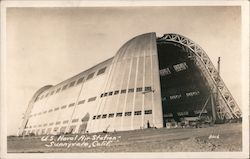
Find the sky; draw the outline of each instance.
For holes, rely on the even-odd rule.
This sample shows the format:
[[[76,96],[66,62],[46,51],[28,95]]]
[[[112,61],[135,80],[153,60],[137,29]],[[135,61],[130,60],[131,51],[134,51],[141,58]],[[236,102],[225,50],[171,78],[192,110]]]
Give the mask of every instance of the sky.
[[[16,134],[21,123],[23,114],[26,110],[29,102],[36,91],[40,88],[46,85],[54,85],[75,75],[109,58],[114,56],[118,49],[128,40],[138,35],[149,32],[156,32],[157,36],[160,37],[168,33],[176,33],[188,37],[202,47],[208,55],[216,68],[217,62],[217,58],[221,56],[221,76],[240,107],[242,103],[241,98],[241,12],[240,7],[230,6],[232,7],[210,7],[206,6],[190,7],[174,7],[167,6],[163,7],[88,7],[66,8],[7,8],[6,27],[6,75],[7,121],[7,135],[11,135]]]

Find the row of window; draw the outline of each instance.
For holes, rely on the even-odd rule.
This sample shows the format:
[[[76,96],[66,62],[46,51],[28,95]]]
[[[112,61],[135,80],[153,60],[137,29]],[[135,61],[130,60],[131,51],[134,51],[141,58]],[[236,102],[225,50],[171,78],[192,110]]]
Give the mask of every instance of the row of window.
[[[40,112],[36,114],[30,115],[31,118],[32,116],[35,117],[35,116],[44,114],[49,113],[53,111],[58,111],[59,109],[63,109],[67,108],[67,105],[62,105],[64,106],[53,108],[55,109],[50,109],[47,111]],[[88,99],[88,102],[91,102],[96,100],[96,97],[92,97]],[[85,100],[82,100],[78,102],[77,105],[84,104],[85,102]],[[68,108],[75,106],[75,103],[70,103],[68,106]]]
[[[52,90],[52,91],[47,93],[47,94],[42,95],[38,97],[37,98],[35,101],[39,100],[43,100],[42,99],[52,95],[56,93],[60,93],[58,92],[68,89],[66,88],[70,88],[83,82],[84,78],[85,77],[82,77],[77,80],[73,81],[68,84],[66,84],[62,87],[55,89],[57,90]],[[105,73],[106,67],[103,67],[105,68],[101,68],[99,71],[98,69],[97,76],[102,74]],[[87,76],[86,81],[94,77],[95,72],[91,73]]]
[[[122,117],[123,115],[126,116],[131,116],[132,114],[132,112],[128,112],[122,113],[123,112],[119,112],[117,113],[113,113],[107,114],[97,115],[93,116],[93,120],[100,119],[110,118],[117,117]],[[142,115],[142,111],[135,111],[133,112],[135,116]],[[152,114],[152,110],[145,110],[144,113],[145,115]]]
[[[66,126],[61,126],[63,127],[54,127],[53,129],[51,128],[46,128],[48,129],[44,128],[38,129],[29,130],[25,130],[24,133],[26,135],[30,135],[28,134],[33,133],[37,135],[40,134],[45,135],[43,134],[48,134],[56,132],[59,130],[60,132],[64,133],[66,129]],[[71,125],[69,129],[69,132],[73,132],[76,128],[76,125]]]
[[[173,65],[173,69],[177,72],[178,72],[188,69],[188,64],[187,66],[186,62],[184,62],[179,64]],[[171,74],[170,68],[165,68],[163,70],[162,68],[159,72],[161,77],[162,76],[166,76],[170,74]]]
[[[121,94],[123,94],[127,92],[129,93],[133,93],[134,91],[139,92],[143,92],[141,91],[148,92],[152,91],[152,90],[151,86],[147,86],[149,87],[144,87],[144,91],[142,87],[139,87],[135,89],[134,88],[130,88],[127,90],[125,89],[113,91],[103,93],[99,96],[102,98],[103,97],[114,95],[116,95],[120,93]]]
[[[189,112],[187,111],[183,111],[185,112],[177,112],[175,113],[179,116],[184,116],[189,115]],[[207,110],[205,109],[203,110],[196,110],[192,112],[197,115],[201,113],[207,113]],[[163,117],[173,117],[174,116],[173,113],[168,113],[163,115],[165,116]]]
[[[198,91],[194,91],[192,92],[188,92],[184,94],[188,97],[190,97],[197,96],[201,93]],[[169,99],[172,100],[180,99],[182,96],[181,94],[176,94],[178,95],[173,95],[169,96]],[[163,97],[162,100],[165,101],[167,100],[167,97]]]
[[[36,125],[31,125],[25,128],[30,128],[43,127],[56,125],[65,124],[69,123],[69,120],[65,120],[63,121],[58,121],[54,123],[54,122],[42,124]],[[93,120],[103,118],[101,119],[108,118],[112,118],[116,116],[117,117],[122,117],[123,115],[122,111],[115,114],[116,113],[114,113],[99,115],[97,115],[93,116]],[[137,116],[142,114],[142,111],[134,111],[134,115]],[[152,110],[145,110],[144,113],[145,115],[150,114],[152,114]],[[126,112],[125,111],[124,116],[131,116],[132,114],[132,112]],[[71,123],[75,123],[79,121],[79,119],[77,118],[73,119],[72,119]]]
[[[65,121],[60,122],[62,121],[58,121],[54,123],[54,122],[42,124],[36,125],[31,125],[26,127],[26,128],[30,128],[43,127],[56,125],[60,125],[62,122],[62,124],[66,124],[69,123],[69,120],[63,120]],[[79,121],[79,119],[72,119],[71,123],[75,123]]]

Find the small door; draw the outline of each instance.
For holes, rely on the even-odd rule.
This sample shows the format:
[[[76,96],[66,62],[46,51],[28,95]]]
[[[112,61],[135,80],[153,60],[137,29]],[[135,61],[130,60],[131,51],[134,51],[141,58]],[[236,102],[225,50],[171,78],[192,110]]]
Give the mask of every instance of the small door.
[[[81,123],[82,122],[78,130],[78,133],[85,133],[87,126],[90,116],[89,113],[85,113],[87,114],[81,119]]]

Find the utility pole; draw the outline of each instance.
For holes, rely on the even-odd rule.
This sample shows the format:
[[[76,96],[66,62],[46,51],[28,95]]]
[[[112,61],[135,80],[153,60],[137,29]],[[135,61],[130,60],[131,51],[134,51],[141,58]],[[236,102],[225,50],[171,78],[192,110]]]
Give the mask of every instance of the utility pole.
[[[219,77],[220,73],[220,57],[218,57],[217,67],[219,68],[217,68],[218,74]]]

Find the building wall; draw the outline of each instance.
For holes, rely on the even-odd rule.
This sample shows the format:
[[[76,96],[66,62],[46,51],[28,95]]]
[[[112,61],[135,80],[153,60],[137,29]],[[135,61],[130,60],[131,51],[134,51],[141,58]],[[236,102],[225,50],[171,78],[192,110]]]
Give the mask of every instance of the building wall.
[[[32,132],[39,135],[43,133],[48,133],[55,134],[60,132],[68,132],[77,133],[82,119],[87,113],[89,117],[93,114],[93,110],[97,107],[97,100],[100,93],[109,69],[112,59],[109,59],[86,71],[61,83],[46,90],[38,96],[36,100],[33,104],[33,108],[28,115],[29,117],[25,130],[26,133],[30,133]],[[88,79],[88,76],[94,72],[93,78]],[[102,68],[106,68],[104,72],[102,71],[98,73]]]
[[[91,118],[91,123],[88,129],[92,132],[107,130],[110,131],[118,131],[138,129],[146,127],[148,122],[149,122],[151,126],[161,127],[163,126],[162,111],[160,89],[159,73],[157,52],[156,43],[156,37],[155,33],[148,33],[135,37],[122,46],[115,56],[113,62],[112,62],[110,71],[102,93],[103,97],[100,98],[98,107],[95,111],[95,119]],[[109,117],[109,115],[114,113],[114,117]],[[115,91],[120,91],[116,95]],[[144,89],[150,89],[148,91]],[[98,115],[100,118],[97,119]]]
[[[61,132],[80,133],[86,132],[115,131],[132,130],[146,127],[148,123],[152,126],[159,127],[163,127],[163,123],[161,97],[159,73],[159,68],[155,33],[147,33],[136,37],[130,40],[120,48],[114,58],[110,59],[59,84],[50,88],[39,95],[29,116],[28,123],[25,130],[29,133],[32,132],[36,134],[43,134],[47,133],[54,134]],[[106,67],[104,74],[97,75],[99,70]],[[94,73],[94,77],[88,80],[88,77]],[[81,82],[76,82],[83,77],[85,79]]]

